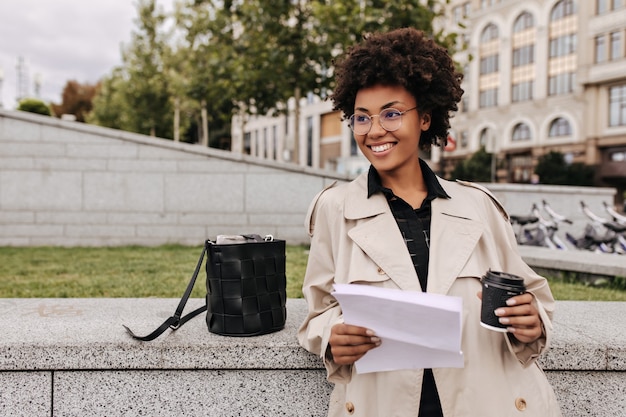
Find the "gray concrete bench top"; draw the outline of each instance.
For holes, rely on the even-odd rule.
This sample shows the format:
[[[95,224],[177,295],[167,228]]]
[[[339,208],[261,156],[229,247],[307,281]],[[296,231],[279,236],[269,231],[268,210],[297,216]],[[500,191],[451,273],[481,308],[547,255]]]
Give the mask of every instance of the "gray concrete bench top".
[[[525,246],[519,246],[519,251],[526,263],[533,267],[538,267],[556,270],[565,271],[581,272],[592,274],[614,276],[626,276],[626,256],[615,254],[595,253],[590,251],[574,250],[557,250],[543,247]]]
[[[301,299],[288,299],[288,317],[285,329],[269,335],[241,338],[220,336],[208,333],[203,314],[176,331],[167,331],[153,342],[137,342],[128,336],[121,325],[126,324],[138,334],[148,334],[172,314],[178,303],[177,299],[144,298],[140,299],[0,299],[0,326],[4,330],[0,345],[0,371],[48,370],[201,369],[320,369],[322,365],[318,358],[303,350],[297,343],[296,332],[306,313],[306,302]],[[626,315],[626,303],[614,302],[580,302],[562,301],[557,303],[555,318],[555,335],[551,348],[541,359],[544,370],[571,370],[626,371],[626,327],[623,320]],[[201,305],[203,299],[191,299],[186,311]]]

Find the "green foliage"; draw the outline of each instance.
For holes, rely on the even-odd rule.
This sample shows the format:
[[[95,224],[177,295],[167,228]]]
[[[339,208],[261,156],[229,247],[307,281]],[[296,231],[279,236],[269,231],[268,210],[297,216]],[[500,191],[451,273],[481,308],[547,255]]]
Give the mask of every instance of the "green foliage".
[[[194,140],[202,128],[201,113],[204,108],[208,117],[209,133],[229,131],[231,116],[236,113],[259,114],[284,112],[289,99],[299,94],[305,95],[310,92],[322,96],[332,87],[332,60],[343,50],[361,39],[364,33],[411,26],[424,30],[452,51],[456,35],[442,32],[434,33],[432,22],[440,13],[440,0],[412,0],[401,2],[389,0],[291,1],[257,0],[245,1],[181,0],[172,15],[166,16],[156,5],[155,0],[139,0],[137,4],[138,19],[132,41],[123,51],[124,64],[103,80],[94,103],[93,113],[87,118],[91,123],[164,137],[172,137],[174,107],[180,109],[182,136]]]
[[[544,184],[562,185],[593,186],[594,172],[593,167],[587,166],[581,163],[577,163],[567,164],[562,153],[554,151],[550,152],[540,157],[534,171],[540,177],[540,182]]]
[[[51,116],[51,111],[48,105],[42,101],[38,99],[32,98],[25,98],[20,101],[17,110],[34,113],[42,115]]]
[[[492,155],[486,152],[485,148],[481,147],[478,151],[473,154],[470,158],[458,163],[452,173],[452,177],[455,179],[477,182],[489,182],[491,179],[491,165]]]

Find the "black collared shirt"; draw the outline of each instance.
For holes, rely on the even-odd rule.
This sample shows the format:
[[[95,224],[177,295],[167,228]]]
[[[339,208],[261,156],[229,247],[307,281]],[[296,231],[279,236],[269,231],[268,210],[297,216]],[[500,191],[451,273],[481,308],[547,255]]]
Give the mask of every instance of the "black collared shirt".
[[[385,195],[395,219],[402,234],[406,244],[423,291],[427,289],[430,240],[431,202],[436,198],[450,198],[438,181],[434,173],[426,163],[420,159],[420,165],[425,184],[427,188],[427,195],[419,208],[415,209],[400,197],[395,196],[391,189],[383,187],[378,172],[371,165],[368,174],[368,199],[371,195],[381,192]],[[440,402],[433,374],[431,369],[424,369],[420,407],[418,417],[434,417],[443,416]]]

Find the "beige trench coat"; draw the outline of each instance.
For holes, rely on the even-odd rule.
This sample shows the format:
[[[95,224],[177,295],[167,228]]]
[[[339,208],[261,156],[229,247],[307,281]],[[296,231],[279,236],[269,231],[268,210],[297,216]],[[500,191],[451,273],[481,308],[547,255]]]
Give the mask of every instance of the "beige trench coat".
[[[544,417],[561,416],[553,391],[535,360],[546,349],[552,333],[551,317],[554,307],[554,301],[546,281],[527,266],[518,254],[514,235],[504,208],[484,189],[472,183],[452,182],[438,179],[451,199],[437,198],[432,203],[432,212],[428,292],[463,297],[462,349],[464,354],[464,369],[442,368],[433,370],[445,417],[505,417],[509,416]],[[416,291],[422,291],[406,246],[384,196],[378,193],[367,200],[367,172],[350,183],[328,188],[317,195],[310,208],[307,223],[312,239],[303,292],[308,303],[309,313],[298,334],[300,345],[323,358],[329,381],[335,384],[329,407],[328,416],[414,417],[418,414],[423,370],[410,370],[357,374],[351,366],[341,366],[334,363],[327,351],[331,326],[342,321],[342,312],[337,302],[331,294],[333,283],[354,283]],[[524,277],[528,292],[533,294],[544,328],[544,336],[532,344],[522,344],[508,334],[491,331],[480,326],[480,301],[475,294],[481,290],[480,277],[490,268],[496,271],[504,271]]]

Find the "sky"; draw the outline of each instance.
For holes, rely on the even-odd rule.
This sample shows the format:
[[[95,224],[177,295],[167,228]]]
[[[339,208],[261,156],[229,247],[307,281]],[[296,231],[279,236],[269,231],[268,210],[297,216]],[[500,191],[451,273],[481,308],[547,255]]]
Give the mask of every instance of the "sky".
[[[28,96],[36,97],[35,83],[39,80],[39,98],[47,102],[62,103],[61,95],[67,81],[75,80],[81,83],[94,84],[103,77],[110,74],[114,67],[121,65],[121,48],[130,42],[136,16],[136,0],[0,0],[0,77],[2,81],[0,87],[0,102],[4,109],[15,109],[17,105],[18,87],[18,61],[21,57],[25,64],[25,77]],[[171,10],[174,0],[156,0],[166,10]]]

